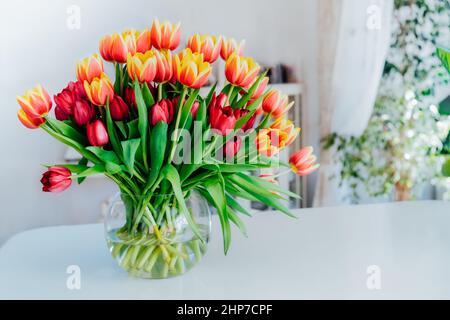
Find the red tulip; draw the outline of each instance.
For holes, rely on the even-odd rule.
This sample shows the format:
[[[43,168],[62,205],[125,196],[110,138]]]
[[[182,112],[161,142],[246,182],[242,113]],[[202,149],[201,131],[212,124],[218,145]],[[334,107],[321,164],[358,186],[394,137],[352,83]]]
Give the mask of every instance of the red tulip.
[[[127,104],[132,107],[136,109],[137,107],[135,93],[133,88],[129,87],[128,86],[125,90],[125,97],[124,97]]]
[[[76,125],[82,126],[88,124],[94,116],[95,114],[95,110],[89,102],[85,100],[80,100],[75,102],[75,105],[73,109],[73,115],[74,121],[78,124]]]
[[[227,98],[225,94],[221,94],[216,98],[215,93],[211,100],[209,107],[209,117],[210,123],[212,128],[217,130],[223,135],[227,135],[227,130],[233,130],[236,122],[236,118],[234,114],[234,110],[229,106],[224,107],[225,101],[226,103]]]
[[[129,109],[127,105],[120,96],[116,95],[115,95],[109,106],[112,119],[116,121],[120,121],[123,120],[128,117],[129,113]]]
[[[56,104],[55,111],[55,115],[58,120],[68,120],[73,113],[73,109],[76,101],[79,101],[87,98],[86,95],[83,84],[79,81],[71,82],[59,93],[54,96],[54,100]]]
[[[60,192],[66,190],[70,186],[72,182],[71,178],[71,172],[69,169],[62,167],[50,167],[43,175],[40,181],[43,185],[42,190],[45,192]]]
[[[43,87],[39,85],[31,90],[29,90],[22,96],[17,96],[16,98],[21,108],[18,112],[18,116],[23,125],[28,128],[33,129],[37,128],[44,123],[47,115],[51,108],[52,104],[50,97],[47,92]]]
[[[168,99],[163,99],[155,104],[151,109],[150,116],[150,120],[153,126],[157,124],[158,122],[162,121],[169,124],[173,119],[173,117],[174,111],[172,102]]]
[[[256,119],[256,115],[255,114],[241,127],[241,131],[242,130],[245,132],[253,128]],[[241,118],[241,117],[246,115],[249,111],[250,110],[244,109],[235,109],[234,112],[234,114],[236,118],[237,119]]]
[[[94,120],[94,121],[86,125],[88,141],[93,146],[103,146],[107,144],[108,144],[109,140],[108,134],[106,129],[105,126],[101,120]]]
[[[228,158],[233,158],[238,152],[241,146],[241,138],[237,136],[235,136],[235,137],[226,143],[223,150],[224,152],[224,156]]]

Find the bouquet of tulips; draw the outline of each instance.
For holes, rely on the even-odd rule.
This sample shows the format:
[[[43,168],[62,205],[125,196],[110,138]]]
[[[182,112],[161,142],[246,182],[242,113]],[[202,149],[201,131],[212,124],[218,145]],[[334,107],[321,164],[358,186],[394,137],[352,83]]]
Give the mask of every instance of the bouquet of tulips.
[[[124,246],[112,248],[113,254],[130,255],[130,268],[148,267],[147,259],[157,260],[160,255],[166,268],[176,266],[187,249],[173,246],[166,240],[173,229],[175,216],[165,214],[165,206],[172,205],[188,225],[200,242],[204,242],[193,215],[186,205],[190,193],[195,190],[216,210],[222,227],[225,254],[230,246],[230,224],[245,230],[239,214],[251,215],[239,202],[238,198],[261,202],[291,216],[281,199],[299,196],[277,186],[275,176],[250,174],[263,169],[283,166],[303,177],[318,168],[310,146],[292,154],[288,163],[282,163],[277,158],[278,152],[291,144],[300,132],[286,116],[293,103],[289,103],[288,97],[277,90],[268,88],[269,79],[252,58],[243,56],[242,45],[231,39],[206,35],[193,35],[187,40],[187,47],[175,52],[180,42],[180,25],[155,20],[150,28],[142,31],[129,30],[102,37],[99,47],[100,55],[95,54],[80,61],[76,68],[76,80],[54,96],[56,119],[47,116],[53,104],[44,87],[39,86],[16,98],[21,107],[17,114],[23,125],[30,129],[41,128],[53,137],[77,151],[82,157],[78,164],[59,164],[48,167],[42,178],[43,192],[59,192],[68,188],[74,179],[81,183],[88,175],[103,174],[118,185],[127,210],[126,223],[115,234],[129,244],[135,240],[155,236],[148,244],[147,251]],[[222,88],[212,85],[202,96],[200,88],[207,84],[214,63],[220,56],[225,62],[226,85]],[[114,83],[104,71],[104,60],[115,65]]]

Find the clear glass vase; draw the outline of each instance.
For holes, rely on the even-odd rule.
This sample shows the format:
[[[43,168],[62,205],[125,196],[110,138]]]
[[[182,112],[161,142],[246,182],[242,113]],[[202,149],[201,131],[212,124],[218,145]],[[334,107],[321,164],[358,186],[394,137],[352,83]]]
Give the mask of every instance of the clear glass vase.
[[[192,191],[186,196],[185,203],[191,218],[198,230],[201,238],[194,233],[186,218],[186,213],[181,210],[173,194],[153,196],[146,206],[142,205],[142,197],[119,193],[111,205],[105,221],[105,229],[107,245],[113,257],[122,268],[134,276],[144,278],[161,279],[175,276],[185,273],[197,264],[202,258],[206,251],[211,229],[211,215],[207,202],[199,193]]]

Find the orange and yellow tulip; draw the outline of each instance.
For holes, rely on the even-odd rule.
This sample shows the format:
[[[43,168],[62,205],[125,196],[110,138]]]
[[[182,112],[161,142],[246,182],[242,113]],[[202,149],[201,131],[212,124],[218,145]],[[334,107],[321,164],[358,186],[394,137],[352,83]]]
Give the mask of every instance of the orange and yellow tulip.
[[[87,96],[90,101],[95,105],[100,106],[104,106],[107,100],[111,101],[114,96],[114,89],[110,79],[104,72],[99,78],[94,78],[91,83],[84,81],[84,87]]]
[[[100,77],[104,70],[103,62],[98,54],[93,54],[93,55],[82,60],[78,63],[76,69],[77,79],[83,83],[85,80],[91,82],[95,78]]]
[[[50,96],[47,92],[42,86],[39,85],[32,89],[33,90],[29,90],[22,96],[17,96],[16,99],[19,104],[21,108],[18,112],[18,116],[20,121],[28,128],[34,129],[40,126],[45,122],[45,118],[51,109],[52,103]]]
[[[287,137],[284,142],[284,146],[287,146],[291,144],[297,137],[298,136],[301,129],[300,128],[296,128],[292,121],[282,116],[278,118],[271,124],[270,128],[274,129],[278,129],[286,133]]]
[[[160,24],[159,20],[155,19],[152,24],[151,31],[150,29],[151,37],[151,42],[152,46],[159,50],[167,49],[170,50],[175,50],[178,46],[180,42],[181,34],[180,23],[173,24],[168,21],[161,23]]]
[[[294,102],[289,103],[288,95],[282,94],[278,89],[271,89],[266,95],[263,100],[262,107],[265,113],[270,113],[273,117],[277,118],[283,115],[288,112],[290,108],[294,105]]]
[[[248,88],[255,80],[260,70],[260,66],[250,57],[244,57],[238,56],[235,52],[226,60],[225,69],[225,73],[227,80],[232,84],[244,88]]]
[[[115,33],[111,35],[107,35],[102,38],[100,42],[99,50],[101,55],[106,61],[122,63],[126,63],[128,53],[132,54],[132,55],[136,53],[136,30],[126,30],[121,33]]]
[[[292,171],[296,174],[300,176],[304,176],[309,174],[316,170],[320,165],[315,163],[317,158],[313,155],[312,156],[313,148],[310,146],[301,149],[296,152],[290,157],[289,161]]]
[[[212,70],[211,65],[203,60],[203,55],[198,53],[192,53],[191,49],[187,48],[181,52],[173,58],[173,62],[174,72],[176,80],[184,85],[195,89],[199,88],[205,84]]]
[[[222,44],[222,38],[213,36],[195,34],[188,39],[187,47],[193,51],[191,52],[199,53],[203,54],[204,61],[211,63],[215,62],[219,56]]]
[[[168,50],[163,50],[165,51],[155,51],[156,65],[156,74],[154,80],[156,82],[163,83],[168,81],[172,79],[173,73],[172,53]]]
[[[266,128],[260,130],[257,135],[256,140],[256,146],[259,153],[268,157],[272,156],[276,154],[285,146],[283,142],[287,140],[287,133],[278,129]]]
[[[156,73],[156,57],[154,51],[150,50],[145,53],[141,53],[139,52],[134,55],[129,54],[127,61],[127,68],[128,74],[133,81],[137,78],[140,83],[146,82],[150,82],[154,80]]]
[[[241,56],[243,52],[245,41],[242,41],[238,44],[235,39],[231,38],[227,38],[229,39],[223,39],[222,42],[220,54],[223,60],[227,61],[231,54],[235,53],[239,56]]]

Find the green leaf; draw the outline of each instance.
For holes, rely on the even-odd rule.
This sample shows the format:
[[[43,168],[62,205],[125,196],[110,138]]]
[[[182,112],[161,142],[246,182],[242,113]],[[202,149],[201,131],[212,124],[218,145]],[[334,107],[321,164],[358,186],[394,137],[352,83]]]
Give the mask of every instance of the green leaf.
[[[205,101],[205,105],[208,106],[209,106],[210,103],[212,99],[212,97],[215,92],[217,86],[217,82],[215,82],[213,86],[211,88],[207,96],[204,101]]]
[[[447,50],[443,48],[437,48],[437,54],[438,56],[441,60],[444,66],[450,74],[450,50]]]
[[[147,109],[137,78],[134,83],[134,88],[136,100],[138,111],[138,129],[140,133],[141,139],[141,147],[142,157],[144,164],[145,168],[148,169],[147,152],[147,146],[148,124],[148,114]],[[145,89],[145,84],[144,87]]]
[[[151,169],[150,174],[148,180],[148,186],[152,185],[157,179],[164,161],[167,142],[167,134],[168,126],[166,122],[160,121],[154,127],[151,132],[150,146],[151,162]]]
[[[132,139],[130,140],[122,141],[123,154],[124,162],[128,169],[130,173],[134,173],[134,165],[136,153],[141,141],[140,139]]]
[[[43,165],[47,168],[54,167],[61,167],[69,169],[71,172],[76,174],[80,173],[89,168],[87,165],[77,164],[55,164],[51,165]]]
[[[187,208],[183,193],[181,187],[180,178],[178,173],[176,169],[170,164],[168,164],[162,169],[162,173],[165,178],[169,181],[172,186],[173,190],[179,206],[187,221],[193,232],[201,241],[205,241],[202,236],[196,224],[193,220],[191,215]]]
[[[113,149],[122,161],[122,153],[123,153],[119,138],[118,137],[111,115],[109,105],[109,101],[108,99],[105,107],[106,113],[106,122],[109,139]]]
[[[200,89],[195,89],[189,96],[189,97],[185,103],[182,107],[181,112],[182,112],[181,115],[179,128],[183,128],[187,125],[186,124],[188,117],[191,113],[190,111],[193,103],[194,103],[198,95]]]
[[[98,164],[85,170],[77,174],[77,177],[86,177],[97,174],[101,174],[105,172],[105,167],[102,165]]]
[[[79,144],[86,145],[87,143],[86,137],[83,135],[81,133],[71,126],[62,121],[50,118],[47,118],[47,120],[52,127],[55,128],[58,132],[71,139],[79,143]]]
[[[147,107],[150,108],[155,104],[155,100],[147,84],[148,83],[144,83],[142,90],[142,93],[144,101]]]
[[[122,166],[121,166],[116,163],[107,161],[105,164],[105,168],[107,172],[111,174],[115,174],[120,172],[123,171],[123,170]]]
[[[263,98],[263,96],[261,96],[251,103],[248,107],[249,112],[237,120],[235,124],[234,130],[238,130],[242,128],[255,113],[257,109],[257,107],[261,102]]]
[[[138,119],[135,119],[127,123],[128,131],[128,139],[132,139],[140,137],[139,136]]]
[[[88,158],[87,160],[85,157],[83,157],[79,160],[78,165],[81,166],[87,166],[88,162]],[[85,179],[85,177],[82,177],[77,179],[78,184],[81,184]]]
[[[122,137],[126,138],[127,136],[127,132],[125,124],[123,121],[117,121],[115,122],[121,133]]]
[[[227,207],[227,214],[231,222],[236,225],[243,235],[247,237],[247,233],[245,225],[243,222],[232,209],[228,206]]]
[[[225,196],[225,188],[223,179],[219,173],[218,178],[204,186],[206,187],[202,192],[202,194],[206,194],[206,198],[210,204],[214,206],[217,210],[219,218],[221,225],[223,237],[224,253],[227,254],[231,243],[231,231],[228,213],[227,208],[227,202]]]
[[[249,211],[240,205],[233,197],[228,194],[226,194],[226,197],[228,205],[236,211],[240,212],[245,215],[251,217],[252,215]]]
[[[249,183],[262,189],[267,190],[271,193],[275,192],[278,193],[284,194],[293,198],[301,199],[299,198],[301,198],[298,194],[291,192],[287,190],[262,178],[257,177],[255,176],[247,175],[241,172],[242,173],[236,173],[236,175],[243,179],[247,180]]]
[[[120,94],[121,80],[120,76],[122,71],[120,63],[115,63],[115,78],[114,87],[114,91],[116,94]]]
[[[241,108],[245,106],[248,102],[258,87],[260,83],[266,75],[267,73],[267,71],[266,71],[261,74],[260,74],[256,80],[247,92],[247,93],[243,95],[241,99],[238,101],[234,107],[235,108]]]
[[[268,164],[262,164],[264,163],[260,164],[209,164],[203,165],[202,168],[213,171],[215,170],[219,170],[224,173],[233,173],[247,171],[255,171],[264,168],[268,168],[272,167]]]
[[[199,108],[197,112],[195,121],[199,121],[202,123],[202,127],[203,131],[206,129],[207,123],[207,104],[204,100],[202,101],[201,102]]]
[[[104,162],[113,162],[117,164],[120,164],[120,161],[115,152],[111,151],[104,150],[103,147],[90,146],[86,148],[88,150],[95,154],[96,156]]]

